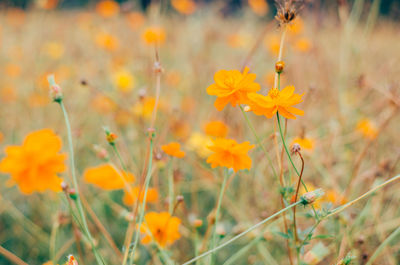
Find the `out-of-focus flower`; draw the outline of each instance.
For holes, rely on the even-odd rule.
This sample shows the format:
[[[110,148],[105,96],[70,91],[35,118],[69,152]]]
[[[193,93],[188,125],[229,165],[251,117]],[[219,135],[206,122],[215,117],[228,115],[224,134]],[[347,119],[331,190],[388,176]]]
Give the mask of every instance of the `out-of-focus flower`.
[[[253,112],[257,115],[263,115],[268,118],[272,118],[277,112],[286,118],[291,119],[296,119],[296,115],[304,115],[304,111],[298,109],[291,106],[298,104],[302,102],[301,98],[303,94],[294,94],[295,89],[294,86],[286,86],[283,90],[279,91],[276,87],[270,90],[267,96],[255,93],[248,94],[251,100],[250,107]]]
[[[179,230],[179,227],[182,221],[177,217],[172,216],[167,212],[163,212],[159,213],[155,212],[149,212],[144,216],[145,221],[140,228],[140,231],[146,235],[142,240],[142,244],[147,244],[154,240],[162,247],[164,247],[173,243],[181,237]]]
[[[123,92],[130,92],[134,86],[135,84],[135,80],[133,76],[129,71],[122,69],[114,73],[113,80],[114,78],[114,83],[119,90]]]
[[[134,174],[127,172],[119,172],[110,164],[103,164],[98,166],[86,169],[83,175],[85,181],[105,190],[112,190],[123,189],[127,185],[135,180]]]
[[[185,15],[189,15],[195,12],[196,8],[196,5],[194,1],[192,0],[172,0],[171,3],[174,9],[178,11],[180,13]]]
[[[364,137],[368,139],[372,139],[376,138],[378,134],[378,130],[376,125],[370,120],[366,118],[363,119],[361,119],[357,124],[357,128],[356,126],[357,131],[361,133]]]
[[[61,139],[50,129],[44,129],[27,134],[22,146],[6,146],[5,151],[6,155],[0,163],[0,172],[11,174],[11,183],[18,185],[21,192],[25,194],[30,194],[34,192],[43,192],[46,190],[61,191],[61,185],[62,179],[56,175],[62,172],[66,169],[64,162],[66,155],[59,153],[62,145]]]
[[[152,26],[154,27],[150,27],[146,28],[142,35],[142,38],[146,44],[151,45],[160,45],[164,43],[166,39],[166,34],[165,30],[161,27],[160,27]]]
[[[246,47],[249,42],[249,38],[246,36],[242,34],[236,33],[234,33],[227,36],[227,43],[230,47],[235,48],[242,48]]]
[[[242,169],[250,169],[252,163],[251,159],[248,155],[247,152],[255,146],[250,144],[250,142],[244,142],[239,144],[233,139],[218,138],[213,141],[213,145],[208,147],[213,153],[208,158],[206,163],[210,163],[212,168],[219,166],[223,167],[232,168],[236,172]]]
[[[204,132],[208,135],[214,137],[221,138],[225,138],[228,132],[228,127],[224,122],[220,121],[211,121],[207,123],[206,123],[204,127]]]
[[[266,1],[264,0],[248,0],[249,5],[252,11],[256,14],[260,16],[264,16],[268,11],[268,5]]]
[[[36,0],[36,6],[42,9],[49,10],[55,9],[56,8],[58,4],[58,0]]]
[[[119,4],[116,2],[112,0],[103,0],[99,2],[98,2],[96,6],[96,12],[101,16],[107,18],[112,17],[118,14],[119,10]]]
[[[59,59],[63,56],[65,49],[62,43],[51,41],[53,42],[49,42],[45,43],[44,48],[45,51],[48,56],[53,59]]]
[[[78,263],[74,256],[72,255],[68,255],[68,259],[66,264],[64,265],[78,265]]]
[[[322,202],[329,202],[336,206],[338,206],[347,203],[347,199],[340,193],[333,189],[329,189],[326,193],[322,200]]]
[[[4,135],[1,131],[0,133],[0,143],[2,143],[4,139]]]
[[[3,102],[7,103],[14,102],[17,98],[16,88],[10,85],[6,85],[6,86],[1,88],[0,93],[0,97],[2,101]]]
[[[315,141],[314,139],[310,138],[301,137],[297,137],[292,141],[291,146],[292,146],[297,143],[298,144],[299,144],[301,148],[305,150],[312,151],[314,149]]]
[[[143,187],[140,193],[140,198],[139,196],[139,192],[140,188],[138,187],[132,187],[131,192],[126,189],[125,188],[125,193],[123,199],[123,203],[128,206],[132,206],[137,200],[139,197],[139,201],[142,202],[144,198],[144,189]],[[146,199],[147,204],[148,203],[153,203],[157,202],[158,198],[158,191],[154,188],[148,188]]]
[[[181,75],[178,71],[174,70],[168,72],[166,72],[165,76],[165,80],[166,84],[172,87],[174,87],[178,86],[181,80]]]
[[[269,51],[270,55],[274,56],[278,56],[280,48],[280,40],[279,36],[275,35],[270,35],[265,38],[264,44],[268,51]]]
[[[133,107],[133,113],[137,116],[147,119],[151,118],[155,105],[155,98],[153,97],[147,97],[142,100],[136,103]],[[158,105],[158,109],[162,109],[164,107],[163,106],[162,102],[159,102]]]
[[[45,106],[51,102],[47,92],[46,94],[37,92],[33,92],[29,95],[28,100],[28,105],[31,107],[41,107]]]
[[[97,34],[96,39],[96,43],[99,47],[104,49],[108,51],[114,51],[118,49],[119,47],[119,42],[117,38],[111,34],[102,32],[102,33]]]
[[[289,34],[296,35],[298,35],[302,33],[304,29],[304,24],[303,20],[299,17],[296,17],[292,22],[287,25]]]
[[[18,77],[21,73],[21,67],[19,65],[12,63],[7,63],[4,70],[6,75],[13,78]]]
[[[172,142],[166,145],[161,146],[161,149],[167,154],[171,156],[179,158],[183,158],[185,156],[185,152],[180,149],[180,144],[176,142]]]
[[[8,9],[7,10],[7,15],[6,13],[7,22],[11,25],[15,27],[19,27],[23,25],[24,25],[26,17],[24,10],[17,8],[10,8]]]
[[[209,156],[212,152],[211,151],[207,146],[209,146],[213,144],[212,139],[209,137],[203,134],[198,132],[194,132],[189,138],[186,145],[187,149],[196,152],[199,157],[205,158]]]
[[[117,124],[121,126],[127,126],[130,122],[131,124],[132,120],[133,116],[131,112],[126,110],[121,109],[117,111],[114,116],[114,119]]]
[[[234,107],[239,104],[247,104],[249,101],[248,94],[260,90],[260,85],[254,81],[256,78],[256,74],[252,73],[248,73],[250,68],[246,67],[242,73],[237,70],[220,70],[215,73],[214,78],[215,83],[211,85],[207,88],[207,92],[209,95],[213,95],[217,96],[214,106],[220,111],[229,103]]]
[[[130,13],[126,15],[126,19],[128,23],[132,30],[136,30],[140,28],[144,23],[145,22],[145,18],[143,14],[139,12],[130,12]]]
[[[190,125],[188,122],[181,120],[174,120],[172,121],[171,122],[170,129],[173,136],[178,139],[185,139],[189,136],[191,129]]]
[[[311,41],[307,38],[301,38],[296,41],[294,47],[297,51],[305,53],[309,51],[311,51],[310,50],[312,46]]]
[[[91,104],[91,106],[98,112],[104,114],[109,113],[115,110],[116,106],[115,102],[108,97],[104,95],[100,94],[98,94],[92,99]]]

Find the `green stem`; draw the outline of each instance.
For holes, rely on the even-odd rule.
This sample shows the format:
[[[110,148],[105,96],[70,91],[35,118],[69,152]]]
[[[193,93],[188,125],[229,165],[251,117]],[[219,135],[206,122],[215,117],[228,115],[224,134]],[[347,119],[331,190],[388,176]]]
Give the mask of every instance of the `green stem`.
[[[115,144],[116,143],[110,143],[110,146],[111,144],[113,150],[117,156],[119,161],[121,165],[121,166],[125,172],[126,173],[128,172],[127,168],[125,164],[126,163],[124,163],[119,151],[118,150]]]
[[[226,187],[227,181],[229,177],[228,170],[225,171],[223,182],[220,191],[218,200],[217,205],[215,216],[215,220],[213,228],[212,239],[211,248],[214,248],[216,244],[217,238],[217,231],[216,231],[219,219],[219,215],[223,197]],[[213,264],[214,256],[213,254],[211,257],[211,265]]]
[[[269,221],[270,220],[282,214],[282,213],[287,211],[295,206],[300,204],[302,202],[300,201],[297,202],[292,204],[286,207],[260,222],[254,225],[236,236],[216,247],[192,259],[182,264],[183,265],[187,265],[192,263],[202,258],[219,250],[225,247],[250,232]]]
[[[62,110],[67,130],[67,135],[69,147],[69,151],[70,159],[69,157],[70,167],[70,171],[72,176],[73,184],[76,194],[76,200],[75,200],[79,215],[82,226],[83,229],[90,242],[94,255],[98,264],[106,264],[102,258],[97,251],[94,244],[93,239],[89,230],[85,216],[82,204],[80,199],[80,195],[78,183],[76,174],[75,169],[74,154],[72,138],[72,132],[67,112],[65,107],[63,101],[60,101],[59,104]]]
[[[129,264],[133,264],[134,258],[134,254],[136,250],[138,244],[140,232],[140,229],[142,225],[145,211],[147,196],[147,194],[152,174],[151,173],[152,169],[153,149],[153,139],[154,135],[155,134],[151,133],[150,138],[149,159],[149,160],[146,177],[145,178],[145,187],[143,200],[141,208],[139,214],[138,225],[136,231],[132,250],[130,256],[129,260]]]
[[[172,216],[173,212],[174,204],[174,185],[173,166],[173,158],[171,158],[170,162],[169,160],[168,171],[168,187],[169,207],[169,212]]]

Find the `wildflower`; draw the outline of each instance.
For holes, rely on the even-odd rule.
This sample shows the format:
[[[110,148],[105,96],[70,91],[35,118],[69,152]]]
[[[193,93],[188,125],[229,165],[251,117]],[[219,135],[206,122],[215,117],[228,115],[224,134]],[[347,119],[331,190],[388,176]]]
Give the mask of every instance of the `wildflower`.
[[[61,191],[61,185],[62,179],[56,175],[62,172],[66,169],[64,162],[66,155],[58,153],[61,149],[62,143],[61,139],[50,129],[44,129],[27,134],[22,146],[9,146],[5,148],[6,157],[0,163],[0,172],[7,173],[11,175],[10,183],[17,184],[22,193],[26,194],[30,194],[34,192],[42,192],[46,190]]]
[[[208,147],[213,153],[207,158],[207,163],[210,163],[212,168],[219,166],[231,168],[236,172],[242,169],[250,169],[252,162],[247,152],[255,146],[250,144],[248,141],[243,143],[239,144],[233,139],[218,138],[213,141],[213,145]]]
[[[280,74],[281,72],[282,74],[285,64],[283,61],[278,61],[277,63],[276,61],[275,68],[276,73]]]
[[[113,190],[122,189],[129,183],[133,182],[135,178],[133,174],[128,172],[121,172],[121,174],[110,164],[103,164],[98,166],[89,168],[84,171],[83,177],[85,181],[105,190]]]
[[[302,38],[298,40],[295,43],[294,47],[297,51],[305,53],[309,51],[311,48],[311,42],[306,38]]]
[[[68,257],[68,261],[67,261],[66,265],[78,265],[78,263],[74,256],[73,255],[69,255]]]
[[[347,199],[340,193],[333,189],[329,189],[323,199],[324,202],[328,202],[333,204],[334,205],[339,205],[347,203]]]
[[[50,95],[53,100],[54,101],[59,103],[62,101],[63,97],[62,90],[60,86],[55,82],[54,75],[49,75],[48,78],[47,77],[50,87]]]
[[[210,146],[213,143],[210,137],[198,132],[194,132],[189,138],[187,142],[187,149],[191,150],[197,153],[197,155],[203,158],[207,157],[211,154],[211,150],[206,146]]]
[[[155,105],[155,98],[153,97],[145,97],[144,99],[138,102],[133,106],[132,110],[135,115],[144,118],[148,119],[151,118]],[[159,110],[162,106],[159,102]]]
[[[221,138],[225,138],[228,132],[228,128],[226,124],[224,122],[220,121],[209,121],[204,127],[204,132],[208,135],[214,137]]]
[[[140,187],[134,187],[130,190],[125,190],[125,193],[123,199],[123,203],[128,206],[131,206],[139,199],[140,202],[142,202],[144,198],[144,189],[142,189],[139,197],[139,193]],[[154,203],[157,202],[158,198],[158,193],[156,189],[154,188],[148,188],[146,199],[146,202],[150,203]]]
[[[141,26],[142,26],[145,20],[145,18],[142,13],[138,12],[132,12],[126,15],[126,20],[127,18],[128,23],[132,30],[136,30]]]
[[[171,216],[168,212],[163,212],[159,213],[155,212],[149,212],[144,217],[145,221],[140,230],[145,236],[142,240],[142,244],[147,244],[154,240],[162,247],[164,247],[173,243],[181,237],[179,230],[179,228],[181,221],[178,217]]]
[[[179,12],[180,13],[185,15],[189,15],[195,12],[196,6],[195,2],[192,0],[172,0],[171,3],[173,8]]]
[[[308,192],[301,196],[300,200],[303,205],[311,204],[315,202],[316,200],[320,198],[324,195],[324,191],[321,189],[318,189]]]
[[[142,38],[146,44],[151,45],[157,44],[159,45],[164,43],[166,38],[166,34],[164,29],[161,27],[149,27],[143,32],[142,37]]]
[[[48,42],[44,44],[44,50],[49,57],[56,60],[57,59],[59,59],[63,56],[65,49],[62,43],[51,41],[53,42]]]
[[[264,0],[248,0],[248,3],[252,11],[256,14],[260,16],[264,16],[268,11],[268,5],[266,1]]]
[[[287,0],[283,0],[276,3],[278,4],[277,8],[277,14],[275,17],[281,25],[285,25],[295,20],[298,14],[298,12],[301,8],[303,4],[303,0],[297,1]]]
[[[56,8],[58,4],[58,0],[38,0],[36,3],[39,8],[47,10],[51,10]]]
[[[96,43],[99,47],[104,49],[108,51],[113,51],[117,50],[119,46],[119,42],[117,38],[110,34],[106,33],[98,33],[96,37]]]
[[[135,83],[135,80],[133,76],[126,70],[118,70],[114,75],[114,83],[120,91],[125,92],[130,92],[132,89]]]
[[[110,0],[104,0],[99,2],[98,2],[96,6],[96,12],[101,16],[107,18],[115,16],[119,11],[119,6],[117,2]]]
[[[242,73],[237,70],[221,70],[215,73],[214,77],[215,83],[211,85],[207,88],[207,92],[209,95],[213,95],[217,96],[214,106],[220,111],[229,103],[234,107],[239,104],[247,104],[249,101],[248,94],[256,92],[260,89],[260,85],[254,81],[256,78],[256,74],[252,73],[248,73],[250,68],[246,67]]]
[[[269,51],[270,55],[275,56],[276,56],[279,54],[280,48],[280,40],[279,36],[275,35],[270,35],[265,38],[264,43],[265,48]]]
[[[257,115],[264,115],[268,118],[272,118],[277,112],[286,118],[291,119],[296,119],[296,115],[304,115],[304,111],[298,109],[291,106],[301,103],[303,94],[294,94],[295,86],[287,86],[283,90],[279,91],[276,87],[270,90],[267,96],[255,93],[252,93],[248,95],[251,100],[250,106],[252,111]]]
[[[162,146],[161,149],[167,154],[174,157],[181,158],[185,156],[185,152],[181,151],[180,148],[180,144],[176,142],[172,142],[170,143]]]
[[[295,144],[299,144],[302,149],[312,151],[314,148],[315,143],[314,139],[310,138],[301,137],[297,137],[292,141],[291,146],[293,146]]]
[[[375,124],[370,120],[366,118],[362,119],[357,123],[357,131],[361,133],[365,138],[370,139],[374,139],[376,138],[378,134],[378,130]]]

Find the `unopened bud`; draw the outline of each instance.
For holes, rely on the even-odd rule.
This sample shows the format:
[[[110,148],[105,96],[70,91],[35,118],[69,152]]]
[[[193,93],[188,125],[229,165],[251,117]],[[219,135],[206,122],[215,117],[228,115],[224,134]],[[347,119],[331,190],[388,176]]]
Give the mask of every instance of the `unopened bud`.
[[[293,154],[297,153],[301,151],[301,147],[298,143],[294,143],[291,148],[291,153]]]
[[[178,195],[176,198],[177,202],[180,203],[184,201],[184,197],[182,195]]]
[[[195,219],[193,222],[193,226],[197,228],[202,226],[203,225],[203,221],[200,219]]]
[[[69,255],[68,257],[68,261],[67,261],[66,265],[78,265],[78,263],[74,256],[73,255]]]
[[[280,74],[281,73],[283,72],[285,64],[283,61],[278,61],[277,63],[276,61],[275,67],[276,73]]]
[[[60,86],[55,82],[54,75],[51,75],[47,76],[47,77],[50,87],[50,97],[51,97],[53,101],[60,103],[62,101],[63,97],[62,90]]]
[[[67,191],[68,187],[68,184],[66,182],[62,182],[61,185],[61,187],[63,191]]]
[[[78,199],[77,198],[77,194],[75,189],[72,188],[68,190],[69,197],[74,200]]]
[[[162,73],[163,71],[163,69],[160,62],[158,61],[157,60],[154,64],[154,68],[153,69],[155,73]]]
[[[93,147],[95,151],[97,156],[102,159],[108,159],[108,153],[106,149],[98,145],[94,145]]]
[[[306,205],[311,204],[324,195],[324,191],[321,189],[316,189],[318,190],[311,191],[306,193],[300,198],[301,204]]]

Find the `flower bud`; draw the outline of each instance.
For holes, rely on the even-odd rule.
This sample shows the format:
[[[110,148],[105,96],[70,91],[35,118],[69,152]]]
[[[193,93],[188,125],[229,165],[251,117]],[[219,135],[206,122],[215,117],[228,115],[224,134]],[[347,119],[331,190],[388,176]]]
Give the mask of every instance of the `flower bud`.
[[[306,205],[311,204],[324,195],[324,191],[321,189],[316,189],[318,190],[311,191],[306,193],[300,198],[301,204]]]
[[[291,153],[293,154],[297,153],[301,151],[301,148],[299,144],[298,143],[294,143],[291,148]]]
[[[63,97],[62,91],[61,87],[57,84],[55,82],[54,75],[50,75],[47,77],[50,87],[50,97],[51,97],[53,101],[60,103],[62,101]]]
[[[73,255],[69,255],[68,257],[68,261],[67,261],[66,265],[78,265],[78,263],[74,256]]]
[[[283,61],[278,61],[277,63],[276,61],[275,68],[276,73],[278,73],[279,74],[283,72],[285,64]]]
[[[75,190],[75,189],[72,188],[68,190],[68,193],[71,199],[76,200],[77,198],[77,194]]]

